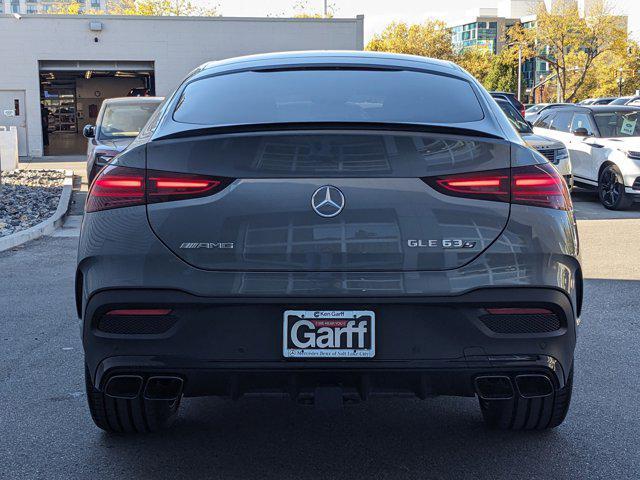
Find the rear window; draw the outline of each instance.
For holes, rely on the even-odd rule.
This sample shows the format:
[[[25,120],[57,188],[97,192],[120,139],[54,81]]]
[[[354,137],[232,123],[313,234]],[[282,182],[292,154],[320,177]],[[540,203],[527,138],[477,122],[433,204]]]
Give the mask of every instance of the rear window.
[[[471,86],[467,81],[440,75],[408,71],[401,71],[328,69],[324,70],[305,70],[253,71],[229,74],[206,78],[187,85],[174,112],[174,120],[184,123],[220,126],[271,123],[310,122],[372,122],[395,123],[459,123],[483,120],[483,111]]]

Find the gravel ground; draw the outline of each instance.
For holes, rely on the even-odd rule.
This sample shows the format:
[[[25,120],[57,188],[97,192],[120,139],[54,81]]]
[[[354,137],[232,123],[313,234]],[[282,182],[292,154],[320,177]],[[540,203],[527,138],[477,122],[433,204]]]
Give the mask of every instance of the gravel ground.
[[[0,188],[0,237],[8,235],[31,227],[43,221],[54,213],[58,205],[65,175],[64,171],[58,170],[15,170],[7,172],[2,172]]]

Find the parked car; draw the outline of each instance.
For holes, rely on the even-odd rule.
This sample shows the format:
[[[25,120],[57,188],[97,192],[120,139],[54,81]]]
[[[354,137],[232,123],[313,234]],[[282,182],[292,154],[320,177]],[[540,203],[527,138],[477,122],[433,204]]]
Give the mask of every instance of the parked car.
[[[610,103],[615,100],[616,100],[617,97],[601,97],[597,98],[592,98],[586,99],[578,103],[580,105],[605,105]]]
[[[492,91],[493,92],[489,92],[494,99],[502,99],[507,101],[511,103],[517,111],[521,113],[522,116],[525,116],[525,107],[523,103],[517,98],[515,94],[507,92]]]
[[[543,112],[553,108],[563,108],[568,106],[572,106],[575,104],[561,103],[546,103],[540,108],[534,111],[529,112],[529,111],[525,112],[525,119],[533,124],[541,114]]]
[[[533,131],[531,123],[525,120],[515,108],[507,101],[500,99],[496,99],[496,101],[527,145],[539,152],[553,164],[565,180],[570,190],[573,188],[573,178],[571,168],[571,163],[568,151],[563,143],[554,139],[535,134]]]
[[[639,119],[640,108],[627,106],[578,106],[550,111],[540,117],[534,125],[534,132],[562,141],[567,146],[570,153],[575,184],[582,187],[597,189],[600,200],[607,209],[618,210],[629,208],[634,201],[640,198],[640,127],[637,123]]]
[[[626,105],[630,103],[635,101],[640,100],[640,96],[626,96],[624,97],[619,97],[608,104],[611,105]]]
[[[295,401],[314,402],[321,410],[339,408],[345,398],[364,400],[376,394],[477,396],[487,425],[514,430],[553,428],[563,422],[571,399],[577,320],[581,313],[582,292],[577,233],[569,192],[557,170],[525,144],[480,82],[453,63],[423,57],[372,52],[296,52],[252,56],[207,63],[193,71],[151,119],[132,145],[100,171],[89,191],[80,236],[76,281],[76,304],[82,321],[87,397],[93,421],[106,431],[137,432],[161,429],[176,416],[182,396],[217,395],[235,399],[245,394],[284,392]]]
[[[87,154],[87,172],[89,184],[92,182],[99,170],[103,168],[113,157],[124,150],[133,140],[162,101],[163,97],[141,97],[137,98],[125,97],[105,99],[98,114],[96,125],[86,125],[83,130],[83,135],[88,139]]]

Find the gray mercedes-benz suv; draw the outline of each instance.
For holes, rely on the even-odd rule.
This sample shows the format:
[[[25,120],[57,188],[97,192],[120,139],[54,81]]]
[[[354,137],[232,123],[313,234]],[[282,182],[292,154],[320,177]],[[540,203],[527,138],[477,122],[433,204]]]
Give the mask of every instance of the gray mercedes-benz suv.
[[[296,400],[328,408],[380,394],[477,396],[486,423],[504,429],[546,429],[562,423],[570,403],[576,328],[582,301],[582,282],[575,221],[566,184],[544,157],[526,147],[501,110],[473,77],[452,63],[410,56],[361,52],[304,52],[252,56],[208,63],[195,70],[155,113],[136,140],[99,173],[89,192],[79,247],[76,286],[77,312],[82,319],[88,402],[94,422],[107,431],[136,432],[157,430],[173,420],[182,397],[217,395],[235,399],[246,393],[283,392]]]

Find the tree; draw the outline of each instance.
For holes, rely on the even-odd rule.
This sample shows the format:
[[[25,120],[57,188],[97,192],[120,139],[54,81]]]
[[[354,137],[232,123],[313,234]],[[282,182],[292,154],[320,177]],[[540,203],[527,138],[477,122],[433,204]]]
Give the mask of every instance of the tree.
[[[455,56],[453,50],[450,33],[444,22],[437,20],[429,20],[421,24],[408,25],[402,22],[394,22],[388,25],[381,34],[376,34],[368,44],[365,50],[376,51],[381,51],[410,54],[449,60],[453,60]]]
[[[196,5],[189,0],[116,0],[108,2],[108,14],[122,15],[163,16],[215,16],[219,15],[217,6],[212,6],[208,7]],[[83,10],[83,4],[76,1],[69,2],[61,2],[55,5],[51,11],[55,14],[75,15],[82,14],[102,14],[106,12],[95,9]]]
[[[462,67],[482,83],[485,84],[488,74],[495,63],[495,55],[485,47],[475,47],[466,49],[459,53],[454,60]]]
[[[534,28],[515,27],[509,34],[525,48],[525,57],[538,58],[548,63],[555,76],[560,90],[561,100],[572,102],[578,97],[581,89],[596,66],[598,59],[609,52],[619,52],[624,50],[626,41],[626,33],[621,24],[620,17],[615,16],[605,0],[594,0],[590,5],[589,15],[585,17],[580,16],[576,2],[555,2],[550,12],[542,4],[537,11],[536,24]]]
[[[314,12],[309,10],[309,4],[308,0],[299,0],[294,6],[294,18],[333,18],[336,10],[335,4],[328,4],[326,14],[323,12]]]
[[[488,90],[512,92],[517,92],[518,66],[518,59],[517,46],[503,49],[502,52],[494,57],[484,79],[483,84]],[[523,91],[524,89],[524,80],[523,82]]]

